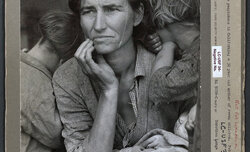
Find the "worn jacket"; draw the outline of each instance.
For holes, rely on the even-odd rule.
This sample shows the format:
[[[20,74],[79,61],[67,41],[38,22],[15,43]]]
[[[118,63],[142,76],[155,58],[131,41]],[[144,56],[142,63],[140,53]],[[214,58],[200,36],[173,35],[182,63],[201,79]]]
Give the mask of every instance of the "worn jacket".
[[[51,80],[52,79],[52,75],[39,61],[25,53],[21,51],[21,64],[20,62],[21,70],[21,132],[21,152],[48,152],[55,151],[55,149],[62,149],[63,145],[61,134],[62,126],[57,108],[55,102],[55,97],[53,91]]]
[[[93,123],[98,105],[98,101],[101,90],[98,87],[94,80],[90,78],[82,72],[82,70],[76,59],[73,58],[69,60],[56,71],[53,77],[53,84],[60,116],[64,127],[62,134],[65,139],[64,143],[68,152],[80,152],[85,150],[86,142]],[[154,118],[158,117],[154,111],[150,110],[154,106],[148,102],[148,88],[151,72],[152,64],[156,56],[146,50],[138,44],[137,49],[137,53],[135,69],[134,83],[129,92],[130,99],[137,119],[134,125],[130,126],[127,126],[121,116],[117,114],[115,138],[114,143],[114,149],[121,149],[132,146],[145,134],[149,131],[156,128],[161,128],[169,131],[173,131],[174,123],[179,118],[179,113],[182,109],[183,105],[178,103],[170,104],[168,105],[168,109],[160,114],[165,116],[166,120],[162,121]]]

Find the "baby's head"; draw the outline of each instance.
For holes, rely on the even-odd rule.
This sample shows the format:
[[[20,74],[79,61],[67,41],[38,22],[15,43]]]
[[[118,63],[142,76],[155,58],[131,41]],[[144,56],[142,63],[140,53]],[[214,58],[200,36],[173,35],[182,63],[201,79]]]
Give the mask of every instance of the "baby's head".
[[[186,123],[187,125],[188,117],[188,113],[186,112],[184,113],[182,113],[179,118],[176,122],[174,128],[174,133],[179,136],[187,140],[188,140],[188,133],[186,128],[185,127]]]
[[[163,28],[165,25],[170,24],[176,22],[188,21],[193,22],[199,22],[200,12],[200,0],[148,0],[149,2],[150,7],[152,10],[150,15],[154,24],[159,28]]]
[[[179,136],[187,140],[189,139],[189,135],[190,135],[189,133],[193,131],[195,126],[195,120],[196,116],[197,104],[195,104],[190,110],[189,112],[185,112],[181,114],[178,120],[176,121],[174,129],[174,133]]]

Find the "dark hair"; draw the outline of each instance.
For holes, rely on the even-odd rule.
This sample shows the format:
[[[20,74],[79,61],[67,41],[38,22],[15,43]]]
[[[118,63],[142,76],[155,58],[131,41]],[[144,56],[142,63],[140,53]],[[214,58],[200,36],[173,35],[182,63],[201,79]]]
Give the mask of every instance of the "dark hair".
[[[75,14],[79,15],[80,14],[79,10],[80,12],[80,8],[81,0],[68,0],[69,7]],[[128,0],[129,3],[133,10],[137,10],[141,4],[144,0]]]
[[[161,28],[168,24],[175,22],[187,21],[198,22],[199,24],[200,10],[200,0],[148,0],[148,2],[151,8],[151,17],[153,22],[156,26]]]
[[[39,42],[42,43],[45,41],[48,41],[50,45],[51,49],[48,50],[55,51],[59,56],[59,57],[65,61],[73,56],[75,52],[81,43],[82,41],[82,34],[80,26],[78,19],[74,14],[65,12],[50,12],[41,17],[39,21],[39,29],[42,36],[42,40]]]

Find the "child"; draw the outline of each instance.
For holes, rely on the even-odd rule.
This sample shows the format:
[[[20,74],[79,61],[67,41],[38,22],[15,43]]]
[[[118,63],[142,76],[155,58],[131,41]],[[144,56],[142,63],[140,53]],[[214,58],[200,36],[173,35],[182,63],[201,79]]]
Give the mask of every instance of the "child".
[[[20,70],[21,68],[20,79],[21,85],[20,90],[21,104],[21,116],[20,120],[21,128],[21,143],[20,147],[22,152],[33,151],[64,151],[64,145],[62,141],[61,131],[63,129],[55,101],[54,91],[51,82],[53,73],[61,63],[72,57],[78,47],[82,41],[79,33],[81,30],[77,20],[76,16],[70,13],[62,12],[56,12],[52,11],[45,14],[39,21],[39,27],[41,34],[40,40],[30,50],[24,49],[21,53]]]
[[[171,118],[173,113],[169,113],[169,111],[164,111],[165,107],[172,104],[177,105],[175,111],[178,115],[177,119],[179,118],[175,125],[174,132],[180,136],[186,139],[188,138],[186,129],[192,130],[194,126],[189,124],[194,124],[194,120],[196,111],[196,106],[199,75],[198,66],[199,68],[199,15],[199,0],[149,0],[149,5],[152,10],[150,15],[153,19],[153,26],[157,27],[156,33],[148,35],[145,40],[149,50],[156,52],[160,50],[156,57],[154,65],[152,69],[152,75],[149,87],[149,100],[159,109],[166,113],[162,119],[168,119],[168,114]],[[179,126],[185,126],[183,132],[183,127]],[[163,44],[161,45],[160,39]]]

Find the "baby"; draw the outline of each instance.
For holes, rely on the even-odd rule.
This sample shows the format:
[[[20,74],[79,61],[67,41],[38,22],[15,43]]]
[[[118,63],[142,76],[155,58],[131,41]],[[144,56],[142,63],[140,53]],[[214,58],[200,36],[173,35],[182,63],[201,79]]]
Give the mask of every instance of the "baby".
[[[175,134],[187,140],[191,140],[189,138],[193,137],[192,136],[193,131],[195,123],[196,111],[197,105],[194,105],[189,112],[185,112],[181,114],[179,118],[175,124],[174,131]]]

